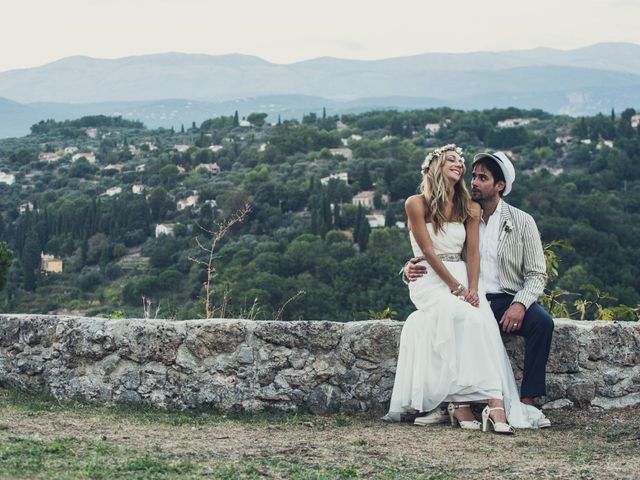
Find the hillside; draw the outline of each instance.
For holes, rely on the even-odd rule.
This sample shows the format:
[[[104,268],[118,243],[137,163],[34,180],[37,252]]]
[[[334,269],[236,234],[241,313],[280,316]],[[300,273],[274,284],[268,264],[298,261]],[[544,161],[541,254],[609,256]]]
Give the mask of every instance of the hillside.
[[[16,252],[7,288],[0,299],[3,311],[176,317],[195,318],[204,316],[206,268],[198,262],[208,260],[195,241],[206,245],[217,223],[248,203],[252,209],[244,221],[232,227],[217,244],[213,280],[215,315],[260,318],[353,320],[385,315],[387,307],[403,319],[412,308],[397,271],[410,254],[403,209],[404,199],[415,192],[426,148],[453,142],[465,147],[467,160],[485,148],[510,150],[519,176],[508,201],[535,216],[545,243],[564,239],[573,249],[554,248],[560,261],[547,298],[557,315],[582,316],[575,300],[588,300],[582,306],[591,318],[604,315],[601,309],[622,303],[635,307],[640,300],[640,265],[636,243],[640,230],[640,137],[635,110],[575,119],[534,110],[500,109],[468,112],[446,108],[402,112],[376,111],[338,116],[309,114],[300,122],[265,123],[266,113],[214,118],[176,130],[147,128],[141,123],[115,117],[93,116],[64,122],[44,121],[34,124],[30,135],[0,141],[1,238]],[[366,190],[371,208],[355,207],[353,197]],[[41,252],[54,257],[47,260],[47,268],[54,271],[62,261],[62,273],[41,271]],[[606,312],[621,319],[634,318],[629,308]],[[555,301],[565,300],[565,313]]]

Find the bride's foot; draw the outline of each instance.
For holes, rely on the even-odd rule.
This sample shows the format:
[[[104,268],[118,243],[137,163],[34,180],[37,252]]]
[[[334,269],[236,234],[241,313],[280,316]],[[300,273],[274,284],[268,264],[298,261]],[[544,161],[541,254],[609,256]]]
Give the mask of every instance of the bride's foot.
[[[504,402],[501,400],[494,400],[488,400],[488,404],[482,412],[482,429],[484,432],[488,431],[490,426],[496,434],[497,433],[511,435],[515,434],[515,429],[508,424],[504,408]]]
[[[452,426],[459,426],[463,429],[474,430],[480,430],[480,423],[475,418],[469,404],[459,404],[449,403],[447,408],[450,420]]]

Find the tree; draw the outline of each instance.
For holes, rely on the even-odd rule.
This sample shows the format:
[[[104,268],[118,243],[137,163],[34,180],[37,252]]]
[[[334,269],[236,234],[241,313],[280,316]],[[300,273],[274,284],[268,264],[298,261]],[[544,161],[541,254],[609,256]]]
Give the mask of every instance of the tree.
[[[361,251],[365,251],[367,249],[369,237],[371,230],[367,217],[363,215],[358,230],[356,241]]]
[[[30,291],[34,291],[36,287],[36,270],[40,264],[40,258],[41,248],[36,234],[34,230],[31,230],[26,239],[22,255],[23,275],[23,285],[25,290]]]
[[[362,190],[369,190],[373,187],[373,183],[371,177],[368,167],[367,162],[363,162],[361,171],[358,177],[358,181]]]
[[[0,291],[4,289],[7,283],[9,270],[13,259],[13,253],[5,242],[0,242]]]
[[[163,187],[155,187],[150,194],[148,200],[152,218],[155,221],[161,221],[166,217],[167,213],[175,210],[175,205],[168,193]]]
[[[260,127],[264,126],[265,122],[265,120],[268,115],[267,113],[255,113],[255,112],[248,115],[247,120],[248,121],[252,124],[258,127]]]

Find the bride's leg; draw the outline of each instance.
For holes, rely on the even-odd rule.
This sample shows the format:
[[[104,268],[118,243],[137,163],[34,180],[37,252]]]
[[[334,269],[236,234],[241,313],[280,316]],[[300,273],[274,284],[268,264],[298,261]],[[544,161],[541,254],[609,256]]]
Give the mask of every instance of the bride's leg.
[[[513,435],[515,433],[515,429],[508,424],[504,409],[504,400],[492,399],[488,401],[488,406],[483,410],[482,417],[482,430],[487,432],[491,428],[496,433],[509,435]]]
[[[490,415],[494,422],[499,423],[508,423],[505,412],[504,407],[504,401],[501,399],[489,399],[487,403],[488,403],[489,408],[493,409],[496,408],[496,410],[491,410]]]
[[[454,405],[458,408],[456,408],[453,414],[457,420],[461,422],[464,421],[472,421],[476,420],[476,419],[470,407],[469,403],[455,402],[454,401]]]

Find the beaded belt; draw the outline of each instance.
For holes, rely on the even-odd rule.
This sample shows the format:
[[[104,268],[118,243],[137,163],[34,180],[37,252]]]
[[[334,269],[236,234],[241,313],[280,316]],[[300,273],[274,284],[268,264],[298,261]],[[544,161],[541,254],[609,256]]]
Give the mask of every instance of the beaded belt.
[[[438,258],[443,261],[451,262],[455,262],[462,261],[461,255],[459,254],[437,254]],[[422,257],[418,257],[419,261],[423,261],[427,259],[423,255]]]
[[[457,262],[462,260],[460,254],[439,254],[437,255],[442,261],[451,262]]]

